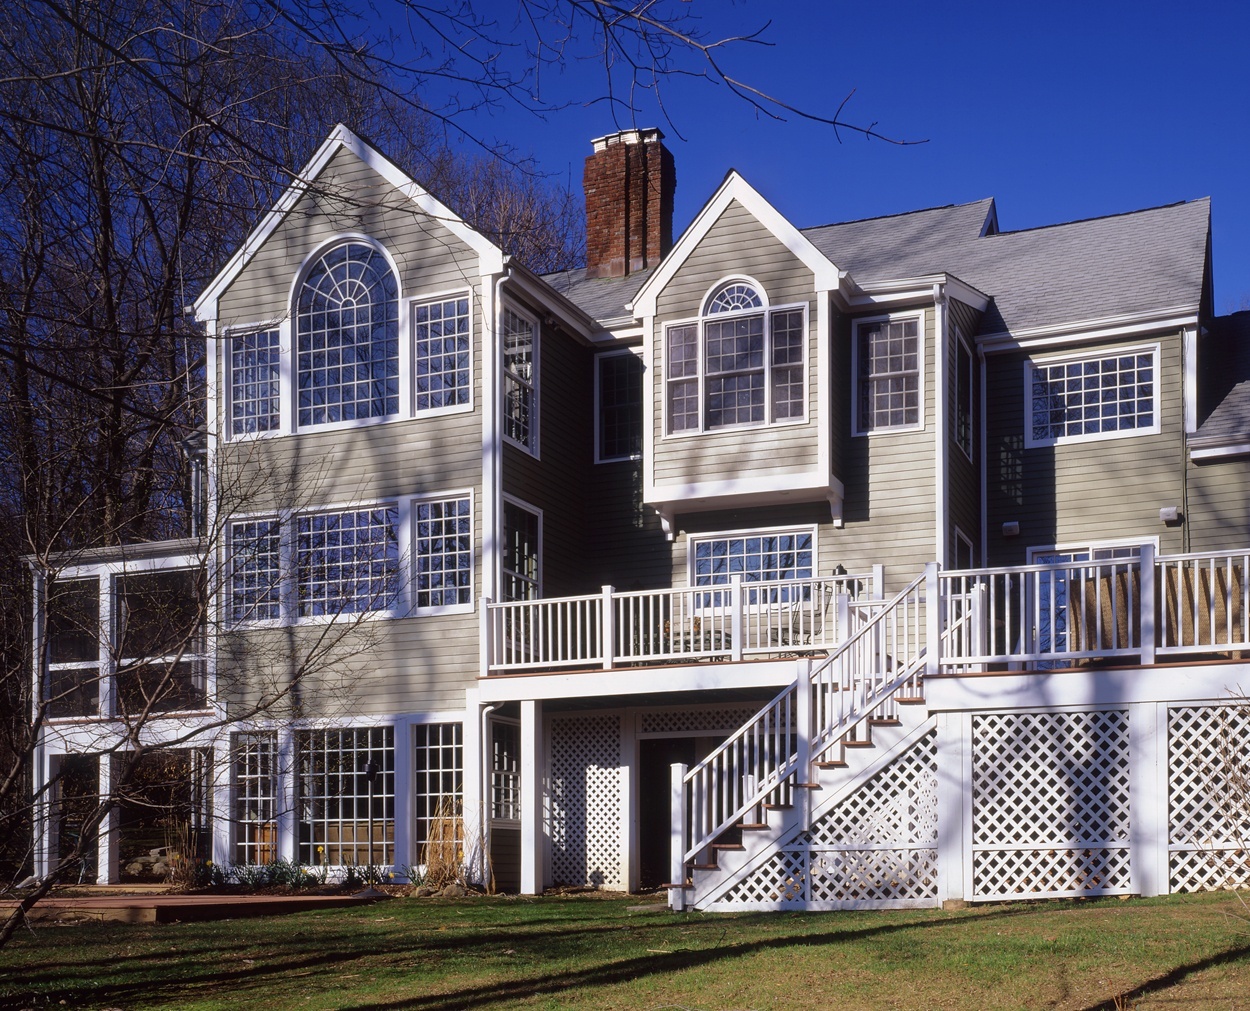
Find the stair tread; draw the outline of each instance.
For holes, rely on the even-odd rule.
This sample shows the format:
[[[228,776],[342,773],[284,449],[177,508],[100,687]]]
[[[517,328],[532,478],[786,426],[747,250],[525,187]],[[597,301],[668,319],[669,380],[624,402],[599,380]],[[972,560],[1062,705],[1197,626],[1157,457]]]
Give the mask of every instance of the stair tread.
[[[731,843],[713,843],[711,848],[715,850],[732,851],[740,851],[745,850],[745,846],[741,844]]]
[[[845,747],[863,748],[864,747],[872,747],[874,743],[870,740],[851,740],[849,741],[843,741],[842,744]]]
[[[659,887],[667,889],[690,889],[694,887],[692,883],[685,882],[681,883],[673,883],[662,883]]]
[[[901,720],[894,718],[874,718],[869,720],[870,725],[877,726],[901,726]]]
[[[823,789],[823,787],[820,783],[812,782],[805,782],[801,783],[795,783],[794,788],[811,789]]]
[[[767,803],[763,805],[765,809],[772,810],[788,810],[794,806],[790,804],[771,804]]]
[[[718,870],[719,865],[715,863],[705,863],[703,864],[693,864],[689,865],[692,870]]]
[[[899,696],[895,696],[893,701],[899,704],[911,705],[924,704],[925,700],[924,697],[918,696],[911,696],[907,697]]]
[[[769,826],[765,823],[738,823],[737,828],[746,831],[755,831],[766,830]]]
[[[847,762],[843,760],[827,760],[814,763],[817,768],[825,769],[840,768],[844,768],[848,766]]]

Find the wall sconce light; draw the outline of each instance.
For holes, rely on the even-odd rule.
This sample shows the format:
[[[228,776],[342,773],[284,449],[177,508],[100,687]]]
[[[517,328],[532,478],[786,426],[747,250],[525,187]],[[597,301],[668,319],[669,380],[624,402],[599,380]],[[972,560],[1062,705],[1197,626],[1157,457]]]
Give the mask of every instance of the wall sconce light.
[[[1018,537],[1020,532],[1019,521],[1007,521],[1002,524],[1002,536],[1005,538]]]
[[[1160,509],[1159,514],[1160,521],[1166,525],[1174,525],[1179,524],[1182,520],[1182,514],[1177,506],[1168,506]]]

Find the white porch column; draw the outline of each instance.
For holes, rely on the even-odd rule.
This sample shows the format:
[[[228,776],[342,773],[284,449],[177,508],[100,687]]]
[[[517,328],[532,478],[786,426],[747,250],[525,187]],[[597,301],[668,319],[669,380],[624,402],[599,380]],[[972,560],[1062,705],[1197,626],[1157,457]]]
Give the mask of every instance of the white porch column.
[[[112,806],[100,825],[97,849],[97,883],[112,884],[119,882],[120,820],[120,812],[116,806]],[[110,754],[100,754],[98,768],[99,795],[102,799],[108,797],[112,793],[113,759]]]
[[[971,896],[971,880],[966,871],[971,865],[971,805],[972,783],[971,714],[955,712],[941,712],[936,715],[937,779],[937,876],[939,901],[964,900]]]
[[[521,765],[521,894],[540,895],[544,887],[544,853],[542,815],[542,771],[544,750],[542,702],[532,700],[520,701]]]
[[[52,830],[52,822],[55,812],[52,795],[47,785],[51,778],[51,759],[43,742],[35,746],[32,762],[33,781],[32,786],[33,795],[39,799],[35,807],[33,822],[34,876],[41,878],[48,874],[52,865],[52,848],[54,844],[54,834]]]
[[[212,746],[210,780],[212,818],[211,823],[211,859],[218,868],[228,868],[232,862],[231,843],[233,816],[232,803],[231,734],[226,732],[218,736]]]
[[[285,726],[277,731],[277,754],[278,763],[276,789],[277,810],[276,814],[278,841],[277,849],[279,857],[292,862],[296,859],[297,845],[296,780],[298,771],[295,766],[295,732]]]
[[[684,857],[685,843],[685,828],[688,817],[684,780],[689,767],[681,762],[670,765],[670,885],[684,885],[686,874]],[[673,887],[668,890],[669,905],[675,911],[685,910],[686,900],[685,888]]]
[[[1130,865],[1133,892],[1145,896],[1167,894],[1169,890],[1169,847],[1167,703],[1147,703],[1129,704]]]
[[[489,782],[487,778],[489,767],[489,739],[484,735],[486,714],[480,705],[478,689],[472,688],[466,690],[465,714],[462,729],[463,792],[462,805],[466,846],[466,861],[469,873],[485,884],[489,884],[489,843],[488,826]],[[409,862],[416,863],[420,855],[413,852]],[[406,795],[411,795],[411,785],[405,788]]]
[[[410,835],[413,819],[411,800],[412,795],[413,743],[413,726],[408,720],[396,720],[393,726],[394,743],[393,764],[393,830],[391,868],[395,872],[405,865],[416,862],[416,854],[411,853]],[[465,753],[462,749],[462,760]]]

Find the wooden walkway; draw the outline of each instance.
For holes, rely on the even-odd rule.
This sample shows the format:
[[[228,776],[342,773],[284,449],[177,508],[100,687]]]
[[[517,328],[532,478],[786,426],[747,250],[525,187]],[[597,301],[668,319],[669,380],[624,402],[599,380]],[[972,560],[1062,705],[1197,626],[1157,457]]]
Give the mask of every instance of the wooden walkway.
[[[321,909],[360,907],[387,898],[384,893],[364,892],[351,895],[189,895],[181,894],[107,894],[69,897],[51,896],[39,902],[28,914],[33,921],[68,923],[85,922],[166,923],[215,920],[277,915]],[[18,904],[11,900],[0,903],[0,909],[6,913]]]

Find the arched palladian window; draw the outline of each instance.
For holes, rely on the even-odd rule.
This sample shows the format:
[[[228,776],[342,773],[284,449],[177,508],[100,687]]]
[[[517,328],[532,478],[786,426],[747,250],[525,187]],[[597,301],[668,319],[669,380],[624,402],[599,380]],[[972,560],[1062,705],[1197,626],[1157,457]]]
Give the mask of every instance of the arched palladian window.
[[[704,300],[701,319],[667,328],[666,369],[667,431],[673,433],[705,431],[802,419],[805,405],[804,354],[806,335],[806,314],[804,305],[769,309],[766,297],[754,283],[736,278],[716,286]]]
[[[329,248],[313,262],[296,298],[298,426],[306,426],[383,417],[399,414],[398,280],[382,252],[365,242],[349,241]]]

